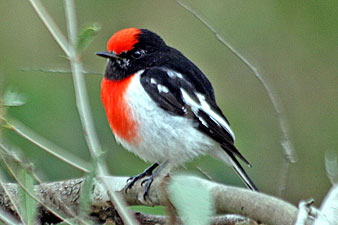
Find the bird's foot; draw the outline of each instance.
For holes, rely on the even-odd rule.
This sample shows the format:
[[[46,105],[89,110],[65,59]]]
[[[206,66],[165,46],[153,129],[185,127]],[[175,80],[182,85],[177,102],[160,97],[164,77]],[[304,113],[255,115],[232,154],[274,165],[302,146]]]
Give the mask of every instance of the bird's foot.
[[[161,164],[157,170],[148,178],[144,179],[141,183],[141,186],[145,185],[145,187],[143,195],[143,199],[146,201],[147,196],[149,199],[149,191],[152,184],[156,176],[157,177],[163,169],[167,165],[169,161],[165,161],[165,162]]]
[[[156,174],[151,175],[149,178],[144,179],[141,183],[142,186],[145,185],[143,196],[143,198],[146,202],[146,198],[149,197],[149,192],[151,185],[152,184],[154,180],[154,175]]]
[[[143,172],[135,176],[130,177],[127,181],[128,182],[125,188],[125,193],[127,193],[127,191],[133,187],[133,186],[138,180],[143,178],[144,177],[148,176],[152,176],[152,173],[155,168],[159,165],[158,163],[154,163],[153,165],[149,167]],[[142,180],[142,182],[141,185],[143,182]]]
[[[147,200],[146,201],[147,196],[149,199],[149,191],[152,184],[155,178],[158,174],[159,173],[156,173],[152,174],[149,178],[145,178],[143,181],[142,179],[141,186],[145,185],[143,196],[143,198],[146,202]],[[168,172],[168,174],[164,176],[162,182],[168,182],[169,177],[170,179],[170,175]]]

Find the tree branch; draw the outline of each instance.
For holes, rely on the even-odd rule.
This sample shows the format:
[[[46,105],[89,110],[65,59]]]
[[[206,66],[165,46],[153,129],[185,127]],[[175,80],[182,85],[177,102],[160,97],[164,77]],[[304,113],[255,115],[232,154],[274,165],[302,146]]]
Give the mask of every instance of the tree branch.
[[[187,181],[194,179],[207,188],[212,194],[216,202],[215,206],[217,214],[238,214],[266,224],[283,225],[294,224],[297,217],[298,209],[292,205],[280,199],[260,193],[244,189],[222,185],[195,177],[187,176]],[[74,212],[78,212],[78,201],[81,187],[84,182],[84,178],[48,183],[45,183],[35,186],[36,195],[47,205],[52,205],[56,208],[61,208],[66,206]],[[124,197],[126,201],[129,205],[143,205],[148,206],[163,205],[166,200],[165,194],[161,189],[161,179],[155,180],[150,190],[150,201],[143,201],[143,195],[144,187],[140,185],[140,181],[135,184],[131,190],[126,194],[123,188],[126,183],[127,177],[116,177],[107,176],[101,177],[109,187],[110,191],[120,192]],[[93,192],[92,207],[106,209],[112,206],[110,199],[103,184],[96,183]],[[7,210],[12,208],[12,205],[3,189],[0,187],[0,206]],[[5,185],[7,192],[10,192],[16,199],[18,185],[10,183]],[[58,200],[54,200],[57,196]]]
[[[219,216],[214,217],[212,220],[211,224],[214,225],[228,225],[243,224],[258,225],[258,223],[248,218],[242,216],[230,214],[229,215]],[[139,213],[135,213],[135,216],[138,221],[143,225],[164,225],[168,224],[169,218],[166,216],[150,215]],[[177,223],[175,224],[180,225],[182,224],[182,223],[180,219],[176,218]]]

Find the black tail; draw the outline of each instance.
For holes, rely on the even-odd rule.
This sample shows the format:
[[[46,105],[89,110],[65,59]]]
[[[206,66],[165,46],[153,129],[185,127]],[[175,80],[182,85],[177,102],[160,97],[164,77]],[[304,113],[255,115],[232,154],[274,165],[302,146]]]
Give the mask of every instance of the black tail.
[[[227,149],[224,149],[231,160],[231,161],[233,168],[237,174],[242,180],[248,188],[254,191],[259,191],[258,189],[250,178],[245,171],[236,158],[232,152]]]

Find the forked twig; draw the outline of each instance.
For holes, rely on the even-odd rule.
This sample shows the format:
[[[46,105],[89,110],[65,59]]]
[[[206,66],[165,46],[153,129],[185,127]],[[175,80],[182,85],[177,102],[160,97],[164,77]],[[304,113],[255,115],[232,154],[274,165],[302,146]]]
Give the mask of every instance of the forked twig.
[[[36,12],[40,18],[41,20],[45,25],[48,30],[64,52],[69,58],[70,53],[68,47],[67,41],[63,34],[62,33],[53,20],[49,15],[41,3],[37,0],[29,0],[33,8]]]
[[[279,101],[275,96],[269,85],[266,82],[256,68],[219,34],[215,28],[211,25],[198,13],[192,8],[185,4],[179,0],[175,0],[179,5],[189,12],[194,16],[210,30],[214,34],[218,41],[219,41],[227,48],[247,66],[253,73],[262,85],[268,95],[271,102],[277,115],[279,121],[279,125],[282,133],[282,137],[280,143],[284,151],[285,160],[282,172],[281,179],[279,194],[282,194],[286,187],[286,182],[288,171],[289,165],[287,164],[296,162],[297,159],[296,152],[290,140],[290,135],[289,135],[287,122],[285,114],[282,109],[281,103]]]
[[[79,59],[75,49],[77,38],[77,28],[74,9],[74,2],[71,0],[65,0],[66,18],[68,31],[69,43],[69,51],[70,53],[69,58],[72,70],[72,75],[74,83],[74,88],[76,96],[76,101],[77,107],[85,137],[90,151],[91,156],[95,159],[97,164],[98,172],[101,175],[106,173],[106,169],[104,163],[100,159],[103,153],[97,136],[91,114],[91,111],[88,103],[88,99],[86,87],[84,78],[82,72],[82,64]]]
[[[88,101],[84,78],[82,73],[83,69],[82,65],[75,49],[75,45],[77,37],[76,30],[77,26],[76,25],[74,1],[72,0],[65,0],[66,18],[69,38],[69,42],[66,41],[63,35],[47,12],[38,0],[30,0],[30,2],[40,18],[51,33],[53,37],[63,50],[68,57],[71,63],[74,85],[76,96],[76,101],[79,115],[80,115],[82,126],[89,150],[98,170],[98,174],[101,176],[106,174],[106,167],[102,160],[102,150],[96,134],[89,106]],[[123,220],[127,225],[137,224],[134,218],[129,215],[127,207],[121,199],[113,192],[109,192],[109,196],[111,199]],[[104,182],[104,186],[106,186]]]
[[[7,162],[5,157],[8,156],[13,160],[17,162],[20,166],[28,172],[37,183],[38,185],[42,185],[40,178],[34,173],[32,169],[28,169],[28,166],[22,161],[6,146],[2,143],[0,143],[0,156],[2,159],[9,172],[19,185],[28,195],[42,206],[44,207],[54,215],[62,220],[66,220],[54,207],[48,205],[44,202],[36,195],[28,190],[24,185],[18,178],[18,176],[13,169],[9,163]],[[75,218],[83,224],[88,225],[88,223],[81,218],[76,215],[67,205],[62,205],[60,199],[59,201],[59,196],[55,196],[51,191],[48,191],[50,198],[54,197],[53,200],[53,204],[58,206],[57,209],[59,208],[69,216]],[[24,220],[20,214],[19,208],[15,199],[7,188],[5,184],[0,181],[0,185],[7,194],[22,222],[25,224]],[[0,173],[1,181],[5,177]],[[67,224],[74,224],[67,220]],[[10,183],[7,180],[6,183]]]
[[[22,183],[18,178],[18,177],[11,167],[7,162],[5,159],[3,154],[0,154],[0,157],[4,160],[2,160],[5,164],[9,172],[12,176],[17,182],[20,187],[34,200],[45,207],[49,211],[54,215],[62,220],[66,223],[70,225],[74,224],[72,223],[65,218],[59,213],[55,210],[43,203],[35,194],[30,192]],[[5,152],[9,152],[10,154],[10,150],[8,150],[4,145],[0,144],[0,148]]]
[[[81,120],[83,128],[86,133],[85,135],[90,152],[93,159],[95,160],[98,171],[98,176],[103,176],[107,174],[107,170],[103,160],[102,159],[103,154],[97,137],[88,102],[87,92],[86,90],[84,78],[82,73],[83,69],[82,65],[76,52],[75,48],[77,37],[77,28],[75,14],[75,8],[73,0],[65,0],[66,18],[68,31],[68,35],[70,43],[71,54],[70,59],[74,84],[74,89],[75,87],[77,105]],[[120,197],[118,193],[111,192],[107,187],[107,185],[104,180],[103,182],[109,197],[114,204],[120,215],[125,223],[129,225],[137,224],[136,220],[129,214],[128,209],[122,198]]]

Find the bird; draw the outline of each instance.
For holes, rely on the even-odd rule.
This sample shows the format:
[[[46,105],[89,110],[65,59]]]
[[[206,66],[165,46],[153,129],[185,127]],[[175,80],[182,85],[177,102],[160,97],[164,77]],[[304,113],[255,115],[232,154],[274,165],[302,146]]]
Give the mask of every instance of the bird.
[[[239,162],[239,158],[250,167],[252,166],[234,145],[235,136],[226,117],[216,103],[214,91],[211,83],[201,70],[178,50],[167,45],[159,35],[147,29],[141,29],[132,27],[120,30],[113,34],[107,42],[107,51],[97,52],[96,55],[107,58],[106,67],[101,84],[101,99],[104,106],[109,124],[117,142],[143,160],[154,164],[141,173],[128,179],[125,190],[127,191],[134,185],[137,180],[143,179],[141,185],[145,184],[144,199],[149,195],[149,189],[154,179],[164,170],[169,171],[199,156],[208,154],[233,168],[248,188],[254,191],[259,191]]]

